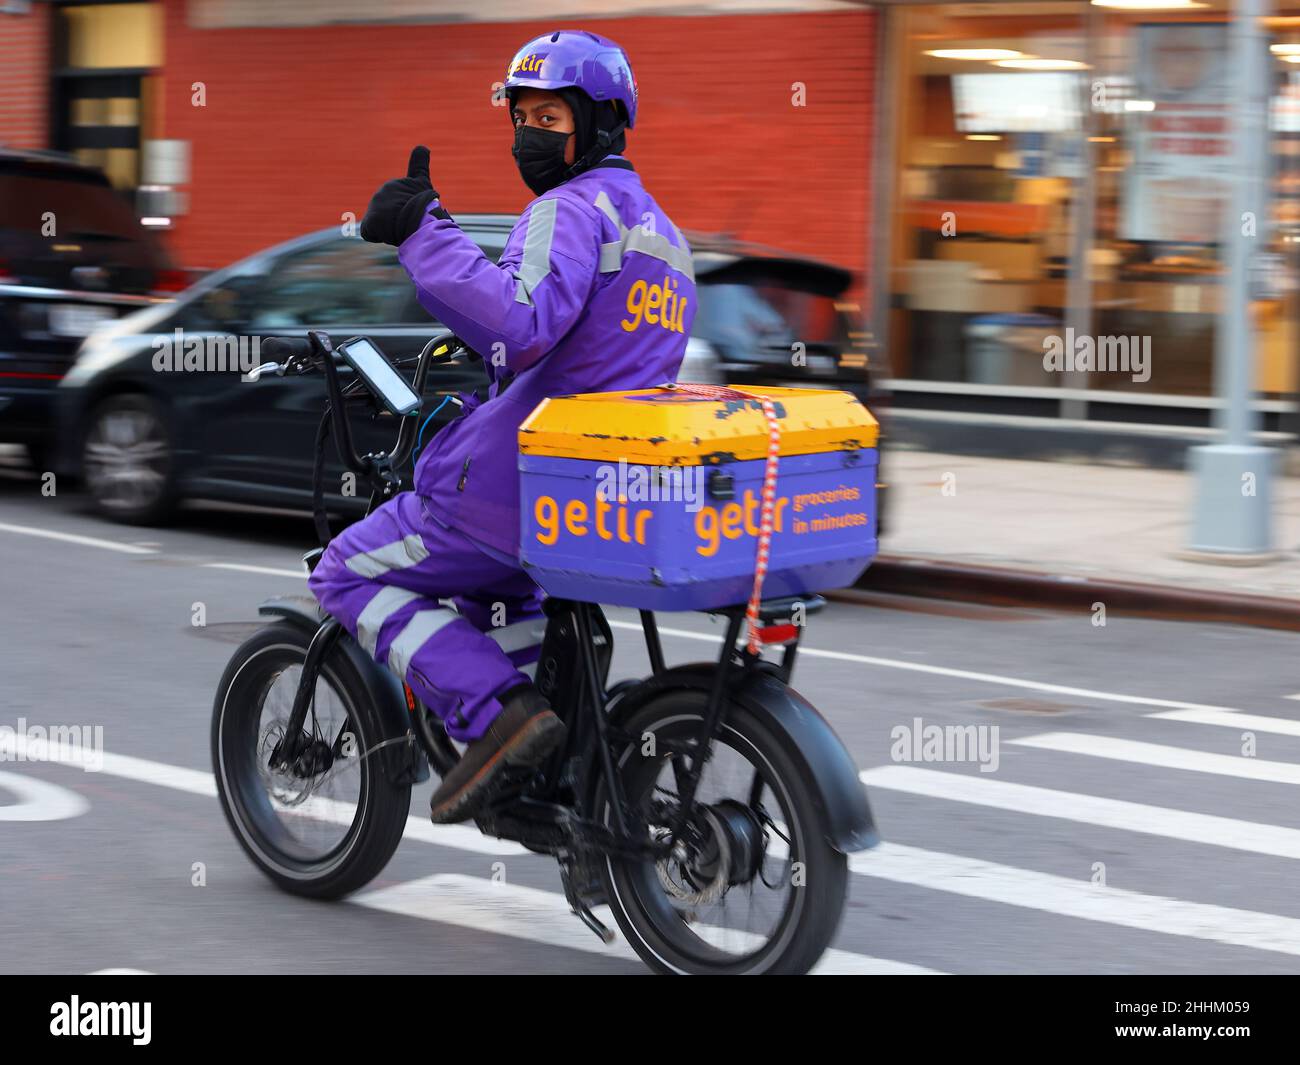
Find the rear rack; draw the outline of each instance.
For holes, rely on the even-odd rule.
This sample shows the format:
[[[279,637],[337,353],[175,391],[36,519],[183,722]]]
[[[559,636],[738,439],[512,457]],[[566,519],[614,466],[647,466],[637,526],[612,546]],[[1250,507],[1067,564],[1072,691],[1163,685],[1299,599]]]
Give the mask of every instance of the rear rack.
[[[759,607],[759,618],[763,626],[759,631],[760,641],[765,644],[785,647],[779,668],[782,680],[788,683],[792,674],[806,618],[822,610],[827,603],[824,597],[815,594],[807,596],[792,596],[763,600]],[[698,612],[727,618],[728,622],[721,662],[727,662],[740,633],[748,605],[741,603],[702,610]],[[655,611],[643,610],[639,611],[652,673],[657,676],[666,670]]]

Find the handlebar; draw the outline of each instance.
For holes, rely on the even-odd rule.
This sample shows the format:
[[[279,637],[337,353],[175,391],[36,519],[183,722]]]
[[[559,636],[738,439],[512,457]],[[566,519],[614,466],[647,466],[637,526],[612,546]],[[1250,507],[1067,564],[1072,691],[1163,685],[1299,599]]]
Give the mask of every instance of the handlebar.
[[[313,349],[311,340],[300,338],[278,337],[270,337],[263,342],[262,351],[274,359],[283,357],[286,363],[295,360],[303,360],[309,358]]]
[[[254,381],[267,372],[282,376],[290,370],[301,373],[321,367],[324,371],[329,401],[330,417],[340,461],[348,468],[366,477],[379,466],[396,469],[406,462],[413,447],[420,415],[419,410],[403,419],[394,448],[389,452],[372,456],[362,456],[356,450],[345,410],[343,389],[339,380],[335,353],[330,336],[324,331],[308,331],[307,338],[271,337],[262,342],[261,352],[281,360],[265,363],[253,369],[247,376]],[[412,386],[417,395],[422,397],[429,369],[432,363],[449,361],[462,351],[474,355],[451,331],[441,331],[433,336],[423,347],[418,357]]]

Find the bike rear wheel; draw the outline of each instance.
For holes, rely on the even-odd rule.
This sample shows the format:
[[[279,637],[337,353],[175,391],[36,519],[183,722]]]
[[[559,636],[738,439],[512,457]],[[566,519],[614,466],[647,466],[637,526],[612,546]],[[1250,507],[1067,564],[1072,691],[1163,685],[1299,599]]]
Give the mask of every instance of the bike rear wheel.
[[[679,841],[673,854],[657,861],[606,857],[603,868],[606,892],[613,914],[628,941],[647,964],[662,973],[722,974],[805,973],[817,962],[836,932],[847,892],[847,858],[829,845],[812,781],[804,780],[788,740],[768,729],[743,707],[728,705],[711,756],[703,769],[688,839]],[[630,814],[650,838],[663,838],[690,755],[681,752],[699,736],[708,705],[704,692],[676,690],[654,699],[621,726],[637,739],[618,754],[616,762]],[[605,825],[613,827],[612,811],[602,784],[595,809]]]
[[[281,888],[294,894],[323,899],[339,898],[364,886],[385,867],[400,841],[409,811],[411,786],[393,784],[371,753],[384,740],[376,712],[368,701],[364,685],[344,655],[335,650],[323,663],[301,739],[307,750],[299,764],[286,770],[271,767],[271,751],[283,740],[311,634],[287,621],[260,630],[236,651],[221,680],[215,700],[211,736],[213,762],[221,806],[242,847],[256,865]]]

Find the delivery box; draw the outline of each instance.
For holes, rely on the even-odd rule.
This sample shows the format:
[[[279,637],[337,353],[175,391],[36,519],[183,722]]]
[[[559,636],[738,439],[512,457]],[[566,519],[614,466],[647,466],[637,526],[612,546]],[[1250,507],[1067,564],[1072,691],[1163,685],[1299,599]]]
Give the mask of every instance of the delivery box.
[[[853,584],[877,551],[875,499],[878,423],[851,394],[836,391],[771,387],[745,388],[746,395],[718,400],[666,385],[660,388],[556,397],[543,401],[520,427],[521,557],[525,569],[549,595],[645,609],[695,611],[746,602],[753,585],[770,428],[758,395],[771,399],[780,429],[779,457],[765,598],[808,594]]]

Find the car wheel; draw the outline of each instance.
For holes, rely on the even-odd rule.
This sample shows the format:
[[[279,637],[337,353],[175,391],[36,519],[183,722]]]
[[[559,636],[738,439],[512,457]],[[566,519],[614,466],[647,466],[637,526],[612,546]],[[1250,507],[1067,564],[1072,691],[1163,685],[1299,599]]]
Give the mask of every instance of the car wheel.
[[[86,487],[97,511],[112,520],[133,524],[149,524],[163,519],[176,504],[174,466],[170,441],[158,407],[151,399],[141,395],[119,395],[106,400],[95,409],[85,436],[83,455],[83,472]]]

